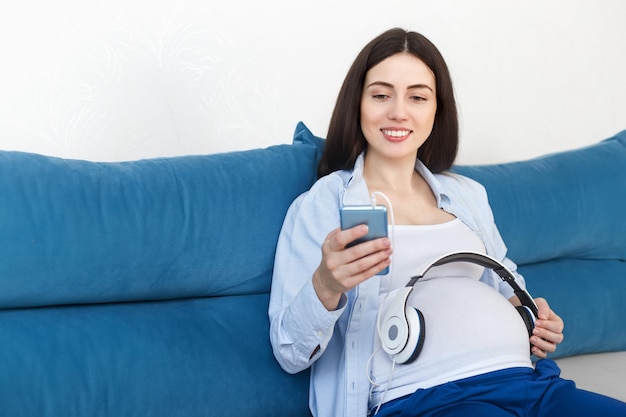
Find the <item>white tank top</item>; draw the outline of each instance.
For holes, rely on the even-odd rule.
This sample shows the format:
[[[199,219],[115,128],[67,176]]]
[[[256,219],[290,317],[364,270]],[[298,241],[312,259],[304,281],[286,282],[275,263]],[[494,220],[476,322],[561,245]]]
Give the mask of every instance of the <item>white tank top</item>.
[[[518,313],[508,300],[493,288],[479,280],[484,270],[481,266],[464,262],[457,262],[433,268],[416,283],[407,304],[417,308],[423,313],[425,320],[425,340],[423,348],[417,360],[409,364],[394,364],[382,348],[377,334],[374,346],[378,348],[371,359],[372,394],[370,405],[377,406],[384,392],[383,403],[409,394],[420,388],[427,388],[451,381],[511,367],[531,367],[528,336],[526,328]],[[381,277],[380,303],[382,313],[393,297],[387,293],[405,286],[411,276],[421,273],[426,266],[442,255],[457,251],[471,251],[485,253],[484,245],[478,236],[461,221],[456,219],[439,225],[395,226],[393,231],[394,249],[390,274]]]

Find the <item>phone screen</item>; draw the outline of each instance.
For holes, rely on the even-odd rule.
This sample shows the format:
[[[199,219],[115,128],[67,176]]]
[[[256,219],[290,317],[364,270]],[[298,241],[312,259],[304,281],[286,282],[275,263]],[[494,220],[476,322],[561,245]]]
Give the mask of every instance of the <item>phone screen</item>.
[[[366,224],[368,227],[368,234],[354,241],[346,246],[350,247],[366,241],[388,236],[387,221],[387,209],[383,206],[368,206],[345,206],[340,208],[340,215],[341,229],[346,230],[361,224]],[[388,273],[388,267],[379,273],[380,276]]]

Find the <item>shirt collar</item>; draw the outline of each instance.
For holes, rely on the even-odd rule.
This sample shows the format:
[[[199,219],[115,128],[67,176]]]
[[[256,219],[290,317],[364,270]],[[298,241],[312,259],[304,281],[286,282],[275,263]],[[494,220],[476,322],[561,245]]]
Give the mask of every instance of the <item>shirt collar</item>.
[[[441,183],[437,177],[437,175],[432,173],[420,159],[416,159],[415,169],[424,179],[427,183],[431,189],[436,198],[437,202],[437,206],[440,208],[449,201],[449,196],[445,186]]]
[[[344,187],[342,199],[342,205],[365,205],[370,204],[370,197],[366,182],[363,176],[364,156],[364,152],[357,157],[354,167],[352,171],[344,171]],[[438,179],[437,176],[430,171],[421,160],[416,159],[415,169],[425,180],[433,192],[436,198],[438,207],[442,207],[449,199],[445,188]]]

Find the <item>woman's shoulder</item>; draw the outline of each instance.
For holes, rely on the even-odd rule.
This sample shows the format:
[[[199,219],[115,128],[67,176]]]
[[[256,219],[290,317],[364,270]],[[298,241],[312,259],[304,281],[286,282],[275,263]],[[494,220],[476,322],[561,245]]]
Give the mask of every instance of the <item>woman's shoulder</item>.
[[[310,189],[299,195],[294,201],[291,206],[290,211],[300,211],[302,210],[322,213],[328,210],[336,210],[339,205],[342,191],[345,185],[345,171],[337,171],[320,178],[312,185]]]
[[[478,193],[486,195],[486,189],[481,183],[471,178],[452,171],[445,171],[441,173],[435,174],[435,176],[445,188],[447,188],[463,194],[467,193],[472,194]]]

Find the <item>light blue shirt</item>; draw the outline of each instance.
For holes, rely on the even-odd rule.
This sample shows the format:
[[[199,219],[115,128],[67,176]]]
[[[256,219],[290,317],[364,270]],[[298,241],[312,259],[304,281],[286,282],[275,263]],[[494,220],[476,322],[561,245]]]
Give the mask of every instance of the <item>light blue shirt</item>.
[[[303,194],[293,202],[286,216],[277,246],[269,309],[270,337],[275,356],[283,369],[290,373],[296,373],[311,367],[310,408],[315,417],[367,416],[370,384],[367,373],[367,362],[374,349],[375,326],[379,300],[380,276],[372,277],[344,295],[337,310],[329,311],[322,305],[312,285],[312,276],[321,261],[321,247],[328,233],[339,226],[339,208],[344,205],[366,205],[371,201],[363,175],[363,154],[357,160],[352,171],[337,171],[318,180],[309,191]],[[506,247],[495,224],[484,187],[472,179],[452,173],[433,174],[418,160],[415,169],[427,181],[435,196],[439,207],[460,219],[482,239],[488,254],[501,262],[516,274],[516,281],[524,288],[524,280],[516,271],[516,265],[506,257]],[[513,290],[491,270],[486,269],[480,280],[495,288],[507,298],[513,297]]]

